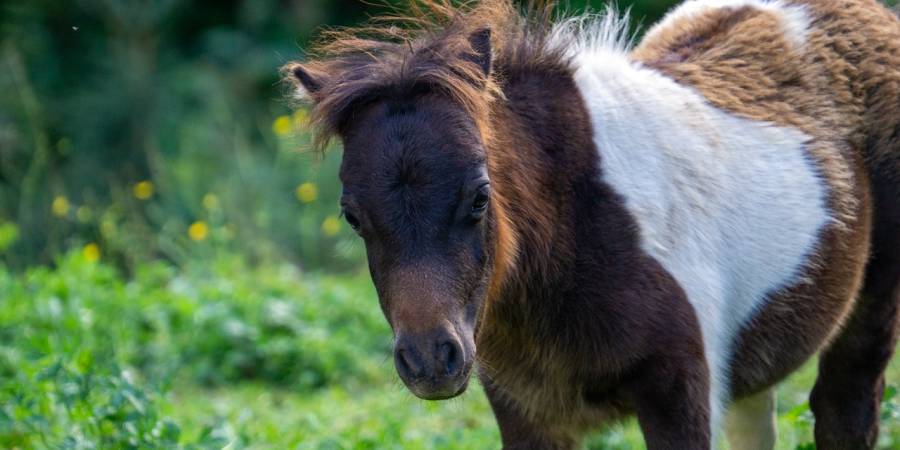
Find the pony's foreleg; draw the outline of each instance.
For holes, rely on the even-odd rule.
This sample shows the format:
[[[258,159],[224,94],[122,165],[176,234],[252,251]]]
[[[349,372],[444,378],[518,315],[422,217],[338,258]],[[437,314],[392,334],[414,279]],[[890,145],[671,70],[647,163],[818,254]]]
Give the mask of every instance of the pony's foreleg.
[[[679,358],[677,350],[664,354],[649,363],[631,385],[631,393],[633,397],[638,420],[643,433],[648,450],[710,450],[711,444],[710,406],[708,367],[702,354],[688,354]]]
[[[775,386],[757,394],[734,401],[729,408],[726,423],[726,434],[731,450],[772,450],[775,446],[777,434],[776,421],[776,399]]]
[[[576,448],[576,442],[568,437],[558,436],[531,423],[517,411],[514,405],[510,404],[508,400],[502,397],[491,384],[490,380],[482,376],[481,380],[498,424],[504,450],[570,450]]]

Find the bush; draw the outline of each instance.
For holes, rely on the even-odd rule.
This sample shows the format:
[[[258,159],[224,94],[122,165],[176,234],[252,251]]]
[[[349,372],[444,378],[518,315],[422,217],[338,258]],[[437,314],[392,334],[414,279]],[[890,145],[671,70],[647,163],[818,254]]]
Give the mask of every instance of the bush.
[[[389,358],[390,332],[372,301],[373,291],[364,276],[341,280],[304,274],[288,264],[272,270],[252,270],[236,259],[224,258],[210,265],[194,266],[177,271],[163,262],[142,266],[128,282],[107,264],[89,261],[81,251],[59,259],[57,268],[36,267],[19,276],[0,269],[0,446],[28,448],[39,443],[51,448],[132,448],[165,447],[181,441],[179,427],[158,412],[170,384],[176,379],[207,387],[243,381],[255,381],[299,391],[315,390],[326,385],[367,383],[376,379],[380,362]],[[211,431],[190,444],[202,446],[218,443]]]

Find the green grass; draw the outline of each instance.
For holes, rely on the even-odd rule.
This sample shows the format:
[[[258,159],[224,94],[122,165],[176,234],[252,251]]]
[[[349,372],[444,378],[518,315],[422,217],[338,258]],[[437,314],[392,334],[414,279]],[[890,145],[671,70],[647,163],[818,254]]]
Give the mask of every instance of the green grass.
[[[482,449],[499,447],[498,433],[483,393],[475,383],[463,397],[446,402],[423,402],[412,397],[397,380],[390,359],[390,336],[367,275],[333,276],[303,273],[290,266],[251,267],[237,259],[221,258],[210,264],[194,264],[178,270],[160,263],[145,264],[128,280],[106,265],[86,262],[79,253],[60,259],[55,269],[34,268],[21,275],[0,269],[0,448],[107,449],[125,448],[382,449]],[[779,449],[810,449],[812,418],[805,401],[816,373],[808,366],[779,387]],[[631,420],[593,435],[586,444],[589,449],[643,449],[637,426]],[[900,401],[891,387],[883,404],[883,430],[880,449],[900,447]],[[895,386],[900,380],[900,364],[895,360],[888,379]]]

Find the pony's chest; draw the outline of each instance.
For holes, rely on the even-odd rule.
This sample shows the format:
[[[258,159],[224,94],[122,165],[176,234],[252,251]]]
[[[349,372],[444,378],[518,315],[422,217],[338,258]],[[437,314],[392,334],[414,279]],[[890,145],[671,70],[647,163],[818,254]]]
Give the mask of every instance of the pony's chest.
[[[568,362],[551,352],[532,349],[531,355],[518,354],[515,350],[510,349],[504,356],[493,361],[487,356],[482,364],[491,368],[491,383],[497,387],[503,397],[531,422],[543,424],[561,433],[585,431],[622,415],[629,410],[615,382],[607,382],[579,373],[576,363]],[[519,358],[509,358],[513,354]]]

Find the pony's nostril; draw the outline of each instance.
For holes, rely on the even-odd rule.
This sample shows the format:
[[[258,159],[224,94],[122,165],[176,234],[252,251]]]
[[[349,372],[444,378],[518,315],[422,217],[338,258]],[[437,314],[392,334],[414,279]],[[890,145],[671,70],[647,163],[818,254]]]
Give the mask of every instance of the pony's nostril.
[[[444,368],[446,376],[456,376],[460,369],[460,353],[456,345],[451,342],[445,342],[438,348],[438,360]]]
[[[410,380],[421,378],[423,374],[424,368],[423,366],[412,353],[404,349],[400,349],[396,353],[395,357],[397,368],[403,378]]]

